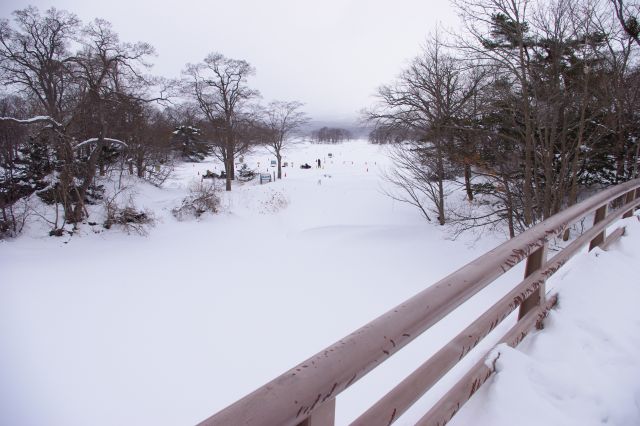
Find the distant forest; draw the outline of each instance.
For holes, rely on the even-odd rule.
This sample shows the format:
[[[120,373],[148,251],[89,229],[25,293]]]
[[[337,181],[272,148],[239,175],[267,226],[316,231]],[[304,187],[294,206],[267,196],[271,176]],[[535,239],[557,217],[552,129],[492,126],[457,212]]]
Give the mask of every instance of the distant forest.
[[[342,128],[323,127],[313,131],[311,135],[312,139],[313,140],[320,143],[339,143],[354,138],[350,131]]]

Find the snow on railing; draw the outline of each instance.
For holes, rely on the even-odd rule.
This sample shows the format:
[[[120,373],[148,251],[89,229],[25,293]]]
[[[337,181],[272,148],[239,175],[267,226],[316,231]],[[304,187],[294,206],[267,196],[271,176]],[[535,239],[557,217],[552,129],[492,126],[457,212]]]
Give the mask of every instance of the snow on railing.
[[[358,425],[389,425],[399,417],[515,309],[519,308],[518,321],[499,342],[516,346],[533,327],[540,324],[557,299],[557,295],[547,297],[544,282],[585,246],[606,248],[625,232],[621,227],[606,235],[606,229],[615,219],[631,216],[640,203],[640,178],[604,190],[590,198],[557,214],[488,252],[396,307],[204,421],[200,425],[287,425],[326,426],[335,424],[335,397],[470,298],[526,258],[525,277],[520,283],[351,424]],[[474,365],[419,421],[420,425],[444,425],[493,373],[492,360],[499,355],[494,349]],[[562,234],[565,229],[595,211],[593,226],[551,258],[546,259],[549,240]]]

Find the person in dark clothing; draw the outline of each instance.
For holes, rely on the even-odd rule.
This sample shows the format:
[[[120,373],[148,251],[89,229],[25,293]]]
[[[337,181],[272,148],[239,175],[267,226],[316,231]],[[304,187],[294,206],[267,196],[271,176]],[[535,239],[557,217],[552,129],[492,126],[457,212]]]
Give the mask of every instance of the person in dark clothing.
[[[317,167],[320,168],[321,168],[321,160],[319,159],[317,159]]]

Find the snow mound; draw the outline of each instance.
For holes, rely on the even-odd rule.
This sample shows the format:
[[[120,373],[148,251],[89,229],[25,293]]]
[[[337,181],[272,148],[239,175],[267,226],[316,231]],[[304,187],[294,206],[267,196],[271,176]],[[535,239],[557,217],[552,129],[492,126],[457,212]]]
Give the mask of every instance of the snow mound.
[[[626,235],[607,252],[597,249],[574,260],[562,276],[552,278],[549,283],[559,294],[559,303],[546,320],[544,329],[528,336],[516,349],[500,346],[500,356],[496,362],[497,374],[463,407],[450,424],[454,426],[471,424],[481,426],[541,425],[576,426],[605,424],[624,426],[640,424],[640,325],[640,315],[636,304],[640,297],[640,275],[637,270],[640,263],[640,216],[635,216],[621,221],[626,227]]]

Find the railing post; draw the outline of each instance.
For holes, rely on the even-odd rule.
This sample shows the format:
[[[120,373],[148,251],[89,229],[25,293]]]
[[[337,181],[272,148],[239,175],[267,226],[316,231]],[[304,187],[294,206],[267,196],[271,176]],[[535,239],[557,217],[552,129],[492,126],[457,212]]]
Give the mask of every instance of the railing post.
[[[596,210],[594,219],[593,223],[594,225],[598,223],[603,220],[606,216],[607,210],[607,203]],[[605,230],[604,230],[595,237],[595,238],[591,240],[589,247],[589,251],[603,243],[605,238]]]
[[[635,199],[637,195],[637,191],[636,190],[632,190],[626,194],[625,200],[625,204],[631,202]],[[633,207],[632,209],[624,213],[623,218],[627,218],[632,216],[634,212],[634,211]]]
[[[302,422],[297,425],[299,426],[334,426],[335,422],[335,408],[336,402],[335,398],[331,398],[331,399],[322,404],[318,409],[313,412],[313,414]]]
[[[542,267],[546,263],[547,257],[548,242],[545,242],[542,246],[537,249],[527,257],[524,276],[526,278]],[[531,294],[528,298],[524,300],[519,309],[518,320],[524,317],[528,312],[544,303],[545,295],[545,284],[543,280],[539,285],[538,289]]]

